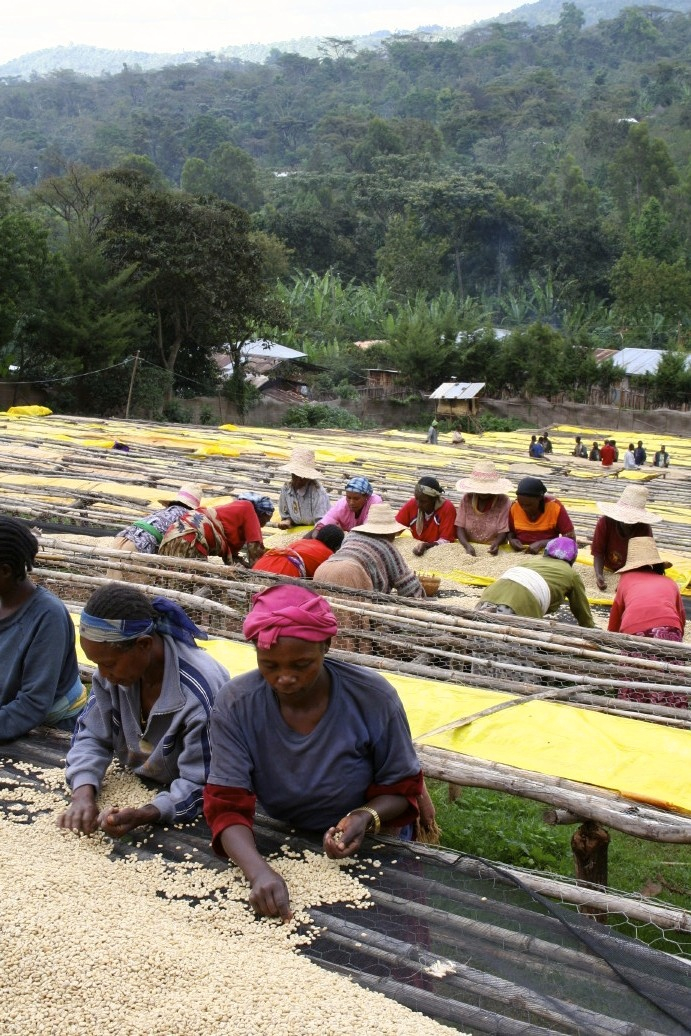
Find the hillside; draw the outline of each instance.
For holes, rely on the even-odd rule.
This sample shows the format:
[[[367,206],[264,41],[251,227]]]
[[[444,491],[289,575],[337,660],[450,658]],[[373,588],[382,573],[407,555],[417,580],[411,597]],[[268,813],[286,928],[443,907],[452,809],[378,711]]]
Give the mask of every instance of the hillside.
[[[222,46],[212,53],[208,51],[187,51],[175,53],[152,53],[133,50],[113,50],[83,45],[57,46],[21,55],[0,65],[0,78],[28,78],[68,69],[80,75],[97,76],[116,74],[126,66],[148,71],[213,57],[227,61],[264,62],[273,52],[298,54],[314,59],[323,54],[323,39],[319,37],[301,37],[264,44],[260,43]],[[493,18],[493,22],[506,23],[522,21],[531,26],[557,24],[564,0],[537,0],[532,3],[523,4]],[[578,0],[577,6],[583,13],[585,26],[597,24],[600,20],[611,19],[630,4],[627,0]],[[396,37],[415,36],[431,40],[456,39],[471,27],[486,25],[486,21],[480,20],[474,23],[448,27],[425,25],[410,33],[396,33]],[[358,51],[376,49],[395,34],[383,28],[378,32],[352,38],[353,47]],[[668,0],[657,9],[687,13],[691,10],[691,0]]]

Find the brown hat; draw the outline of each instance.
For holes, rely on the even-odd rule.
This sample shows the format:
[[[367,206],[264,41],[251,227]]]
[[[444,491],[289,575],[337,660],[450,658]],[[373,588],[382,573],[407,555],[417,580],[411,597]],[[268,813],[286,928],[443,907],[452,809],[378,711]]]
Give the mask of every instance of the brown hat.
[[[626,564],[618,570],[619,574],[654,565],[662,565],[666,568],[671,568],[672,562],[663,561],[658,552],[653,538],[648,536],[643,537],[633,537],[628,541],[627,560]]]
[[[372,504],[369,510],[366,523],[356,527],[353,531],[373,535],[390,535],[404,531],[407,527],[396,520],[394,511],[388,503]]]
[[[462,493],[471,493],[483,495],[502,495],[513,491],[513,484],[509,479],[501,477],[492,461],[478,461],[469,476],[460,480],[456,484],[456,489]]]
[[[604,515],[624,524],[633,525],[638,523],[651,524],[656,524],[664,520],[659,516],[646,510],[646,506],[648,499],[648,490],[643,486],[631,485],[625,487],[618,501],[613,503],[607,502],[596,502],[597,509]]]
[[[279,470],[288,472],[302,478],[313,480],[318,480],[322,478],[321,474],[315,467],[315,455],[314,451],[306,448],[297,448],[292,451],[288,463],[280,467]]]

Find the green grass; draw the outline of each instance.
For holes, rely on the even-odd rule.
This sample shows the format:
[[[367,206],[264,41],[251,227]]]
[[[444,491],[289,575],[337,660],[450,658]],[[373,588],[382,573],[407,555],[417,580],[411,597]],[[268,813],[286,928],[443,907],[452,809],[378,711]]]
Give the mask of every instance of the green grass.
[[[570,842],[576,829],[574,825],[550,827],[541,818],[547,806],[511,795],[475,788],[464,788],[455,803],[448,802],[448,785],[437,781],[427,781],[437,812],[437,821],[442,831],[442,844],[448,848],[512,865],[574,877],[575,871]],[[691,846],[651,842],[609,830],[608,883],[610,888],[651,897],[688,910],[691,905]]]

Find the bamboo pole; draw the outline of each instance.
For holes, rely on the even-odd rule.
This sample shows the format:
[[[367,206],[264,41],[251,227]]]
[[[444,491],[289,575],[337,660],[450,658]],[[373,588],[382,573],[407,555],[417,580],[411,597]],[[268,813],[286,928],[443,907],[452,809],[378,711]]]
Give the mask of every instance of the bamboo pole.
[[[527,770],[419,744],[416,749],[425,775],[453,784],[486,788],[542,802],[554,807],[565,809],[579,817],[598,821],[607,827],[651,841],[691,844],[691,815],[664,810],[624,797],[613,791]]]

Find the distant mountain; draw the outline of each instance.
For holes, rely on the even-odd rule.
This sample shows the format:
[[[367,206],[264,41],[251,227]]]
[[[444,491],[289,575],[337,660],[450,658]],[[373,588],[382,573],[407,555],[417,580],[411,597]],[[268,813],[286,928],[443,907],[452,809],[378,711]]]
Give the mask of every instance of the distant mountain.
[[[263,63],[273,51],[295,53],[314,58],[324,55],[325,37],[302,37],[268,44],[251,44],[222,47],[215,51],[185,51],[177,53],[153,53],[138,51],[114,50],[83,45],[60,46],[29,53],[0,65],[0,78],[14,78],[27,79],[61,70],[70,70],[79,74],[97,77],[121,72],[124,65],[145,71],[194,62],[212,56],[221,60]],[[473,27],[491,22],[505,23],[523,20],[531,26],[557,23],[564,0],[536,0],[489,19],[451,28],[434,25],[421,27],[414,31],[393,33],[385,29],[368,35],[351,37],[356,50],[375,49],[392,36],[425,36],[431,39],[455,38]],[[594,24],[601,20],[614,18],[625,7],[638,6],[663,11],[691,12],[691,0],[665,0],[664,5],[637,5],[629,0],[575,0],[576,6],[584,12],[586,25]]]

